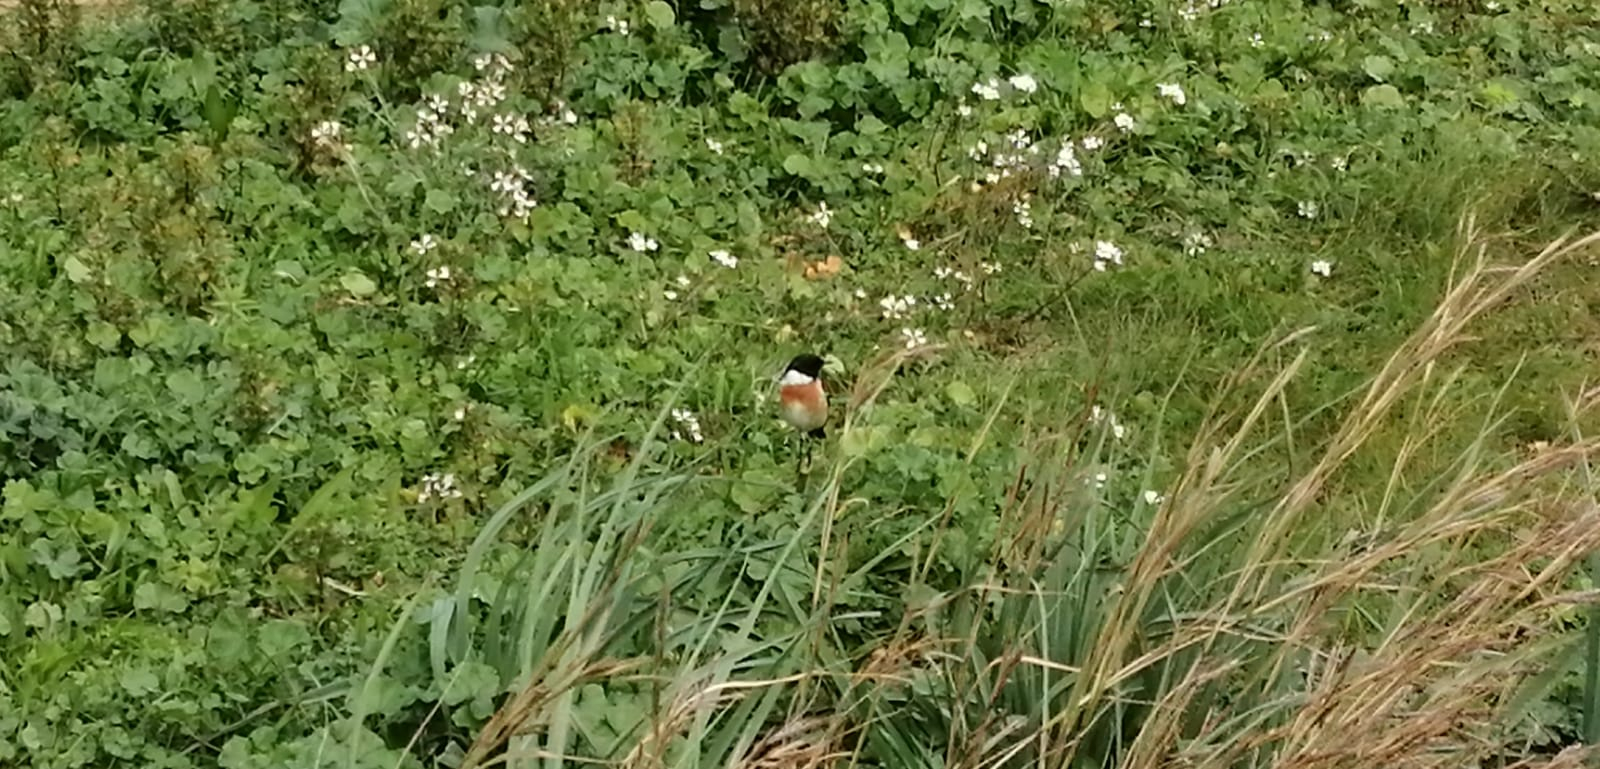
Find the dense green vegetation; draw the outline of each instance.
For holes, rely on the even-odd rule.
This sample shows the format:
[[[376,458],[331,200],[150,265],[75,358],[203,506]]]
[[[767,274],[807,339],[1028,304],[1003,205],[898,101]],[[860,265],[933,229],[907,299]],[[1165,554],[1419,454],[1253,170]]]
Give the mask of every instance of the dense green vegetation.
[[[55,0],[22,0],[0,32],[0,766],[56,767],[585,765],[593,758],[629,766],[1479,766],[1547,755],[1600,734],[1584,685],[1583,560],[1600,542],[1591,490],[1595,248],[1562,235],[1600,220],[1600,14],[1589,1],[731,0],[474,5],[446,0],[155,0],[87,12]],[[775,420],[774,379],[790,356],[824,353],[837,416],[807,475],[796,474],[797,441]]]

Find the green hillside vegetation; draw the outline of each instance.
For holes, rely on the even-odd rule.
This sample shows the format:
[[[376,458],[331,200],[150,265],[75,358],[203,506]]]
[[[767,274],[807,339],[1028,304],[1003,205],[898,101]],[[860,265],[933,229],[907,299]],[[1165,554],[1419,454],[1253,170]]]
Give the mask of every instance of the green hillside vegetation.
[[[882,767],[1580,767],[1600,737],[1600,623],[1588,623],[1600,530],[1595,484],[1600,228],[1600,12],[1589,0],[703,0],[475,5],[447,0],[152,0],[87,9],[57,0],[20,0],[0,30],[0,767]],[[812,453],[777,417],[776,379],[795,354],[822,353],[834,418]]]

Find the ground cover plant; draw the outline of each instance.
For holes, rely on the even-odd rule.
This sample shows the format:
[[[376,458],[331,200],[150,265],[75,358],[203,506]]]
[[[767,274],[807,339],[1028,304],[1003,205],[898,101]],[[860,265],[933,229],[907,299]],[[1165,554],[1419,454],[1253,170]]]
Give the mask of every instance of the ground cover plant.
[[[22,0],[0,35],[0,766],[580,766],[1577,766],[1600,733],[1600,626],[1586,623],[1600,519],[1593,497],[1596,212],[1600,212],[1600,15],[1588,2],[1098,2],[1094,0],[733,0],[477,5],[439,0],[164,0],[105,7]],[[825,353],[836,417],[808,475],[796,475],[797,441],[777,423],[772,381],[790,356]]]

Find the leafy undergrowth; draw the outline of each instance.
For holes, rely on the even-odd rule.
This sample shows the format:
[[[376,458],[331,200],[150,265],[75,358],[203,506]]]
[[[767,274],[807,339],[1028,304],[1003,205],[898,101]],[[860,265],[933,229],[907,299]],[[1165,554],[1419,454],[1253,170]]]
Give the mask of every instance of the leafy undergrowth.
[[[546,2],[505,8],[429,0],[146,3],[90,23],[52,0],[25,0],[0,42],[0,723],[0,761],[40,766],[381,766],[606,759],[630,765],[1460,765],[1549,753],[1579,737],[1577,565],[1596,537],[1583,474],[1592,453],[1593,248],[1543,246],[1593,216],[1600,183],[1600,14],[1584,2],[1441,4],[1102,3],[1013,0]],[[802,351],[827,354],[836,420],[809,476],[796,477],[796,442],[774,419],[773,377]]]

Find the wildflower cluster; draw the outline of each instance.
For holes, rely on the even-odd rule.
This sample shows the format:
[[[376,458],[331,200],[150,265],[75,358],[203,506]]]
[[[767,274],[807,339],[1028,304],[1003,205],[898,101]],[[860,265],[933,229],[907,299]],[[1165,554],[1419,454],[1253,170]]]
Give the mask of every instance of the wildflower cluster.
[[[1003,83],[998,77],[991,77],[984,81],[975,83],[971,87],[970,91],[984,101],[997,101],[1001,99],[1004,93],[1003,88],[1014,94],[1028,95],[1037,91],[1038,87],[1037,81],[1031,74],[1019,73],[1006,79]]]
[[[436,499],[442,500],[459,498],[463,496],[457,485],[456,478],[452,473],[431,473],[421,478],[421,486],[417,498],[419,502],[426,502]]]
[[[675,301],[681,297],[679,289],[683,289],[689,287],[692,282],[686,275],[681,274],[676,277],[675,282],[677,289],[668,289],[663,292],[664,298],[670,301]]]
[[[1093,266],[1094,270],[1103,272],[1107,270],[1108,266],[1113,264],[1120,267],[1123,263],[1123,250],[1109,241],[1101,240],[1095,243],[1093,258]]]
[[[502,196],[502,204],[499,209],[499,214],[503,217],[518,219],[526,219],[534,208],[538,206],[538,202],[529,191],[528,186],[532,180],[531,176],[521,165],[516,165],[507,171],[498,171],[493,174],[489,185],[491,191]]]
[[[1107,425],[1115,439],[1120,440],[1126,436],[1126,426],[1118,420],[1115,414],[1097,405],[1091,408],[1090,422],[1094,425]]]
[[[506,77],[515,69],[509,59],[500,54],[485,54],[475,58],[472,65],[483,77],[478,81],[463,81],[457,87],[454,101],[442,95],[430,93],[416,110],[414,125],[403,134],[409,148],[435,147],[457,130],[451,121],[455,118],[468,125],[476,124],[481,114],[495,109],[507,99]],[[493,132],[509,136],[519,142],[525,142],[531,126],[525,117],[519,115],[495,114],[491,120]]]
[[[326,120],[318,123],[312,128],[310,135],[314,145],[328,152],[335,154],[347,154],[351,149],[349,145],[342,140],[343,126],[338,120]]]
[[[641,253],[653,252],[659,250],[659,243],[653,238],[638,232],[631,232],[626,243],[627,247],[631,250]]]
[[[1198,18],[1202,13],[1208,10],[1214,10],[1228,4],[1229,0],[1188,0],[1178,11],[1180,18],[1186,22],[1191,22]]]
[[[693,443],[702,443],[704,438],[700,423],[697,416],[690,410],[678,408],[672,410],[672,417],[677,426],[670,434],[673,440],[687,440]]]

